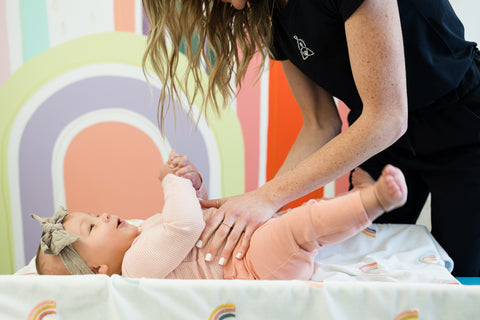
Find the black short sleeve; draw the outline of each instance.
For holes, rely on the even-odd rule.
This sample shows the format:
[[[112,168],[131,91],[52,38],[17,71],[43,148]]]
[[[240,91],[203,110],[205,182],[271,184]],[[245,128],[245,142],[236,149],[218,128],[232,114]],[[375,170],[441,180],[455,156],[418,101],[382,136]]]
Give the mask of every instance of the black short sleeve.
[[[333,12],[337,12],[340,16],[344,22],[353,14],[364,1],[365,0],[326,0],[327,4],[325,5],[329,6],[332,11]]]
[[[270,58],[274,60],[279,60],[279,61],[288,59],[287,55],[284,53],[279,42],[279,32],[281,28],[280,27],[283,22],[281,19],[278,8],[274,7],[274,12],[272,16],[272,23],[273,21],[272,30],[272,38],[270,46],[271,55]]]
[[[275,59],[280,60],[288,59],[300,70],[319,86],[348,105],[351,110],[360,115],[362,108],[362,102],[358,93],[351,68],[345,29],[345,23],[365,0],[288,0],[287,6],[273,13],[273,42],[271,48]],[[467,71],[472,66],[473,56],[477,53],[476,43],[465,41],[463,25],[456,15],[448,0],[397,0],[403,37],[409,106],[410,110],[423,108],[457,87]]]
[[[289,23],[287,20],[293,21],[306,20],[311,19],[316,20],[321,19],[326,25],[330,25],[332,22],[342,24],[349,18],[365,0],[289,0],[285,8],[280,10],[274,6],[273,21],[273,37],[270,49],[275,60],[283,60],[288,59],[288,55],[284,52],[280,43],[284,41],[283,37],[289,32],[289,28],[284,25]],[[300,3],[306,1],[309,3]]]

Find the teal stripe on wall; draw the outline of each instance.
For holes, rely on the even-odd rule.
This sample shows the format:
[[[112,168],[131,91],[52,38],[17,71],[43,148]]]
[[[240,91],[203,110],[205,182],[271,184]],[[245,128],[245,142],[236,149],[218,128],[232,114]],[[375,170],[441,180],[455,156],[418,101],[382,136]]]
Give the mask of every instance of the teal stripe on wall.
[[[47,11],[46,6],[46,0],[20,0],[21,5],[20,9],[23,39],[23,58],[25,62],[50,48]]]

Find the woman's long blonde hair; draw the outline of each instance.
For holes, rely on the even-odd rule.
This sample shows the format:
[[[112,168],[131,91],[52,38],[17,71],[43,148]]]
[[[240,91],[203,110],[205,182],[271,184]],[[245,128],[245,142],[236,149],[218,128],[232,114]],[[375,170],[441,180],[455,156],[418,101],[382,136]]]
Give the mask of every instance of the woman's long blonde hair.
[[[148,36],[147,47],[142,63],[145,75],[148,62],[163,84],[158,105],[158,121],[162,132],[164,132],[165,106],[167,95],[170,102],[174,98],[179,99],[179,90],[185,92],[189,101],[189,114],[191,114],[193,101],[198,95],[204,107],[211,101],[215,111],[218,115],[224,106],[216,99],[218,91],[225,101],[234,95],[236,88],[231,86],[233,78],[235,86],[240,86],[253,55],[258,51],[262,58],[257,72],[261,72],[271,44],[271,17],[274,6],[285,0],[249,0],[243,10],[237,10],[230,5],[219,0],[142,0],[144,9],[150,28]],[[183,46],[188,62],[186,77],[193,77],[196,87],[190,92],[186,89],[187,79],[178,77],[177,70],[181,45]],[[204,88],[201,83],[201,67],[203,63],[209,75],[208,87]]]

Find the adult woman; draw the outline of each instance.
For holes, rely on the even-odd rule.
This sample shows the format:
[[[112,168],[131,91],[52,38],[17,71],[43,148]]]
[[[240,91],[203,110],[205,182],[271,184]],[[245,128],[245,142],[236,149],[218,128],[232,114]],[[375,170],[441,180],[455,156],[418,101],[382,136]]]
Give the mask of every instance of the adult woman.
[[[220,200],[222,210],[209,222],[200,240],[204,243],[215,232],[208,251],[214,255],[221,241],[228,236],[228,242],[218,258],[228,258],[232,252],[239,257],[244,253],[253,230],[285,204],[321,186],[360,165],[376,179],[385,163],[393,163],[405,172],[410,194],[406,207],[384,216],[382,222],[414,223],[429,192],[432,196],[432,233],[456,262],[455,275],[480,275],[480,207],[475,198],[475,190],[480,189],[480,60],[476,44],[463,40],[463,27],[447,0],[336,0],[314,1],[299,0],[277,1],[258,1],[234,0],[181,2],[144,0],[144,5],[154,30],[146,55],[157,65],[160,58],[158,30],[167,30],[174,47],[184,35],[189,40],[196,28],[201,40],[208,38],[217,59],[211,67],[209,94],[218,86],[222,89],[227,87],[233,73],[240,82],[255,46],[270,49],[270,54],[280,61],[292,91],[302,111],[304,124],[285,162],[274,179],[251,193]],[[340,133],[340,120],[332,96],[340,97],[350,109],[348,129]],[[157,70],[160,76],[168,81],[174,73],[174,65],[165,72]],[[158,6],[166,6],[166,2],[173,2],[174,9],[163,13]],[[198,59],[192,50],[189,59],[192,68],[196,66]],[[236,42],[242,50],[243,58],[239,59]],[[179,9],[177,17],[171,13]],[[242,233],[243,239],[235,246]]]

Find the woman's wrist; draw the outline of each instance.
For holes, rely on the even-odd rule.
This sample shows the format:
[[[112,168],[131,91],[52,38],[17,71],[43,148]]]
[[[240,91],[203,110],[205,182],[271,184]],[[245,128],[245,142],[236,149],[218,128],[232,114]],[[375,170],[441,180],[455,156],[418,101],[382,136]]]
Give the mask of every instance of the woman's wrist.
[[[287,202],[283,199],[278,191],[278,187],[276,186],[277,182],[277,178],[275,178],[266,183],[258,189],[257,190],[257,194],[262,198],[268,202],[275,212],[282,208],[286,203]]]

